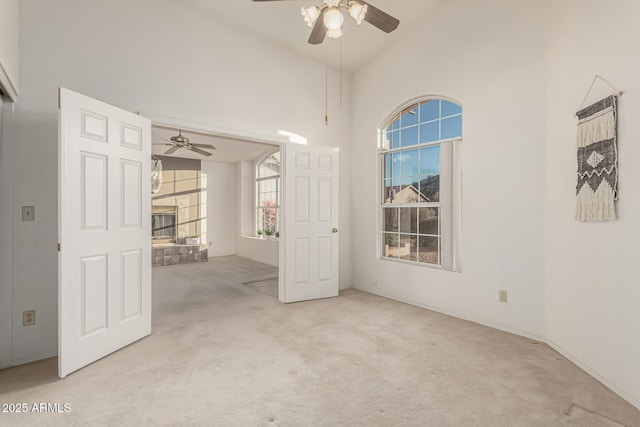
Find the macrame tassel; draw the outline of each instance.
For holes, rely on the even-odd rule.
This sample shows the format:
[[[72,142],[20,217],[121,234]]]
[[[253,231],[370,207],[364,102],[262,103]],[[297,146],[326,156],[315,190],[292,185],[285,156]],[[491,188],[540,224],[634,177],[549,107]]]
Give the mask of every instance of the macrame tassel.
[[[613,190],[606,180],[603,179],[595,193],[592,188],[587,184],[583,186],[577,196],[575,220],[586,222],[597,221],[608,221],[616,219],[615,203]]]
[[[577,147],[581,148],[586,147],[597,142],[613,139],[615,136],[615,116],[613,108],[606,109],[600,115],[586,119],[584,121],[579,123],[577,133]]]

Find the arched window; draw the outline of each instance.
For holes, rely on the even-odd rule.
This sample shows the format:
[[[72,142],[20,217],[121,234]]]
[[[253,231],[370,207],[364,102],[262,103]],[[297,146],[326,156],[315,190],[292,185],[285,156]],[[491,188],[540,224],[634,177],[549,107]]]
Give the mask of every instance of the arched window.
[[[276,236],[279,234],[278,223],[279,225],[280,187],[280,151],[268,156],[256,166],[256,231],[257,235]]]
[[[457,251],[459,232],[459,196],[460,178],[459,143],[462,138],[462,106],[448,100],[431,98],[412,103],[395,114],[387,121],[379,132],[379,152],[381,167],[380,229],[382,258],[440,267],[449,270],[459,270],[459,255]]]

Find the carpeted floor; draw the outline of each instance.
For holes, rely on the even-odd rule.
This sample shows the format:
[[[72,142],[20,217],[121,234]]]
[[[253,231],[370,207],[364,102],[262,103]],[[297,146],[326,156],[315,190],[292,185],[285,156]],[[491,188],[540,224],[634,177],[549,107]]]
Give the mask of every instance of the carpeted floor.
[[[206,263],[154,268],[153,335],[60,380],[56,376],[55,358],[0,372],[0,402],[50,403],[70,404],[70,413],[0,414],[0,425],[119,426],[160,425],[230,426],[640,426],[640,412],[544,344],[457,319],[353,290],[344,291],[338,298],[287,305],[279,304],[273,295],[246,285],[276,278],[276,269],[235,257],[223,257]]]

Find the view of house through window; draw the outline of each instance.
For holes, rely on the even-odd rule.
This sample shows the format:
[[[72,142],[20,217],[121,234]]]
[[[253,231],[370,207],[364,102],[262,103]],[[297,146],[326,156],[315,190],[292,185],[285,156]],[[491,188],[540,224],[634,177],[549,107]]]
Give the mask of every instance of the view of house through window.
[[[279,236],[279,230],[278,226],[280,217],[279,213],[280,199],[280,153],[279,151],[268,156],[260,163],[256,166],[256,234],[260,236]]]
[[[451,248],[451,185],[453,170],[451,142],[462,139],[462,108],[453,102],[439,99],[427,99],[407,107],[389,121],[380,133],[380,158],[382,170],[381,196],[382,257],[438,266],[443,265],[443,247]]]

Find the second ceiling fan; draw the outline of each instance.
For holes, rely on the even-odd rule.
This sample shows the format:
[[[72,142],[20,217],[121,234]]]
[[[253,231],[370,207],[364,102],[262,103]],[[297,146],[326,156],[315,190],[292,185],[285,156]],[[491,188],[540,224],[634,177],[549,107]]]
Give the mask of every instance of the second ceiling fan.
[[[322,6],[313,6],[301,9],[306,24],[313,29],[307,42],[314,45],[320,44],[324,41],[325,37],[334,38],[339,38],[343,35],[342,28],[344,20],[342,10],[347,11],[350,16],[355,20],[358,25],[365,21],[374,26],[387,33],[394,31],[398,26],[400,21],[396,18],[386,13],[366,2],[361,0],[323,0]],[[252,0],[256,2],[279,1],[293,1],[291,0]]]
[[[178,129],[178,135],[173,136],[168,140],[164,140],[168,143],[154,143],[154,145],[166,145],[170,147],[164,154],[166,155],[170,155],[174,153],[179,149],[183,148],[207,157],[213,154],[202,149],[216,150],[215,146],[209,144],[205,144],[191,143],[189,138],[182,135],[182,131]]]

